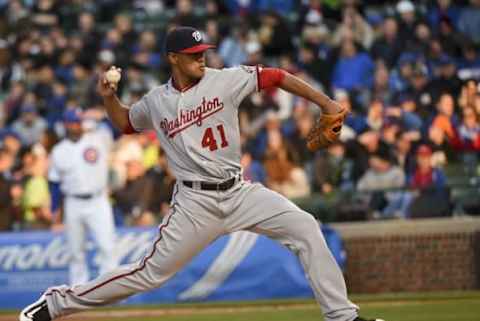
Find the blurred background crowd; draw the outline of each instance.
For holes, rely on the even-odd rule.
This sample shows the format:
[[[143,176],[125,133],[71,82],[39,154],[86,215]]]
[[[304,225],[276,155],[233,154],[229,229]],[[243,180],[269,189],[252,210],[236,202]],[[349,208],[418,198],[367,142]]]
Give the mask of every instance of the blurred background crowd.
[[[162,44],[166,30],[177,25],[194,26],[203,31],[207,42],[215,44],[218,49],[207,53],[208,65],[215,68],[259,64],[283,68],[327,93],[350,111],[340,141],[326,150],[312,153],[306,149],[305,138],[319,114],[319,107],[279,90],[269,90],[253,94],[242,103],[239,110],[245,179],[260,182],[292,199],[323,221],[334,221],[458,215],[480,213],[480,168],[478,164],[480,149],[480,0],[461,1],[251,0],[134,0],[81,0],[0,0],[0,230],[47,228],[54,223],[53,196],[46,176],[51,147],[66,135],[61,116],[65,110],[80,107],[84,112],[84,128],[92,130],[99,126],[109,129],[115,139],[111,156],[110,189],[117,225],[155,225],[167,211],[174,179],[169,171],[161,148],[154,133],[121,136],[107,120],[95,88],[98,74],[115,64],[124,70],[118,96],[127,104],[132,104],[152,88],[169,79],[169,71],[162,53]]]

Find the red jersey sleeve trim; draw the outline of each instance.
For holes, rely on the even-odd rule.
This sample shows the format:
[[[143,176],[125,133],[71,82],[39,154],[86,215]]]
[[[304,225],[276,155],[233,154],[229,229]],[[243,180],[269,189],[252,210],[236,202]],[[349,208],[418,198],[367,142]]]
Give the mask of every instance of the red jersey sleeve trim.
[[[260,70],[257,69],[258,76],[258,86],[259,90],[264,89],[266,89],[274,87],[278,87],[282,82],[286,75],[286,73],[284,70],[277,68],[263,68]]]
[[[257,65],[256,65],[257,81],[257,92],[261,91],[260,90],[260,75],[262,68],[261,66]]]

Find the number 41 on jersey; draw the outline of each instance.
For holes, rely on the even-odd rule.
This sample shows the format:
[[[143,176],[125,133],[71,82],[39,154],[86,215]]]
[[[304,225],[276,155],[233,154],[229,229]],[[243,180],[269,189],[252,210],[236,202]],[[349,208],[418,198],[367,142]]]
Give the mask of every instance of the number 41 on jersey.
[[[208,147],[210,151],[214,151],[218,149],[218,146],[217,141],[215,138],[214,131],[211,127],[207,127],[203,135],[202,141],[202,145],[203,149]],[[228,142],[226,139],[224,128],[222,124],[216,126],[216,128],[220,136],[221,142],[220,148],[224,148],[228,146]]]

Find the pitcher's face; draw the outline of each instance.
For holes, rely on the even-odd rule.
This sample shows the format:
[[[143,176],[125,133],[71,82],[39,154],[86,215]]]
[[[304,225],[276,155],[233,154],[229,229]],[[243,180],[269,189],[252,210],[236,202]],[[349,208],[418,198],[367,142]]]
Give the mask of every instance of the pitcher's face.
[[[176,66],[180,72],[189,78],[196,79],[202,78],[205,72],[206,63],[205,56],[205,52],[201,52],[197,53],[190,54],[176,53],[169,53],[169,61],[172,66]]]

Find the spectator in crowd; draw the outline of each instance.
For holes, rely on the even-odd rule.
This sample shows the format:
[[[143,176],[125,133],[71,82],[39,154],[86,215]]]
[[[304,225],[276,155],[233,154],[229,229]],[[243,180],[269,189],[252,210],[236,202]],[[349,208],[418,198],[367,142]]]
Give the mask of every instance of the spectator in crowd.
[[[381,60],[385,63],[388,68],[393,68],[404,48],[401,41],[399,37],[397,21],[393,17],[388,17],[383,21],[382,28],[382,34],[375,41],[372,46],[371,52],[374,60]]]
[[[426,23],[421,22],[416,24],[415,29],[415,34],[411,44],[410,45],[411,50],[419,55],[423,55],[427,54],[431,43],[432,37],[430,29]]]
[[[467,38],[456,30],[455,26],[452,21],[448,16],[441,17],[438,35],[438,40],[441,46],[444,50],[446,54],[453,57],[456,56],[460,56],[461,48],[464,43],[468,42]]]
[[[452,147],[447,141],[444,131],[434,126],[430,126],[428,132],[428,137],[425,141],[426,145],[432,149],[432,166],[437,167],[442,167],[446,165],[450,161],[448,160],[453,160],[454,156]]]
[[[287,147],[279,131],[273,131],[269,133],[267,151],[266,149],[264,164],[267,175],[266,183],[269,188],[282,194],[288,198],[294,198],[305,197],[310,194],[310,186],[306,175],[303,169],[296,165],[294,158],[292,149]]]
[[[132,158],[126,162],[126,181],[124,186],[113,193],[113,197],[116,205],[121,211],[126,220],[126,224],[132,226],[139,226],[152,225],[156,222],[155,217],[152,212],[149,211],[149,207],[154,190],[152,188],[152,181],[145,176],[145,169],[141,158]]]
[[[415,66],[413,70],[412,76],[410,80],[410,87],[408,91],[414,98],[416,102],[416,106],[417,112],[422,118],[428,117],[431,112],[431,106],[434,99],[431,92],[431,85],[427,67],[423,62],[418,62]]]
[[[0,145],[0,177],[2,178],[6,181],[11,180],[13,176],[13,169],[15,162],[15,154],[5,146]]]
[[[218,46],[220,42],[221,35],[220,34],[219,25],[216,19],[212,18],[206,21],[205,26],[205,37],[207,42],[208,40],[208,43],[213,44],[216,46]]]
[[[178,25],[190,26],[195,28],[200,27],[201,22],[195,14],[194,12],[194,8],[193,4],[191,0],[180,0],[176,2],[176,15],[173,20],[173,24]]]
[[[468,80],[462,87],[460,97],[459,95],[458,101],[459,107],[462,109],[469,107],[474,109],[480,115],[480,88],[475,80]]]
[[[351,7],[345,7],[342,13],[342,22],[338,26],[336,30],[333,35],[333,45],[337,46],[345,39],[351,39],[355,42],[360,44],[364,49],[369,49],[373,41],[373,31],[371,27],[363,18],[355,8]]]
[[[58,10],[58,5],[55,1],[43,0],[39,0],[33,7],[33,13],[32,19],[35,24],[43,29],[47,29],[57,24],[58,24],[58,18],[57,14]]]
[[[282,127],[281,122],[276,112],[270,110],[265,112],[262,116],[257,119],[258,123],[253,125],[250,129],[256,133],[252,140],[250,149],[254,158],[258,159],[262,159],[266,152],[268,147],[269,141],[269,136],[276,133],[277,131],[281,131]]]
[[[384,123],[384,107],[382,102],[378,100],[372,100],[372,101],[368,109],[368,113],[366,118],[365,121],[366,126],[368,130],[378,131],[383,127]]]
[[[20,80],[22,76],[22,70],[18,63],[14,61],[10,51],[9,44],[6,40],[0,38],[0,92],[7,92],[11,87],[12,83]]]
[[[480,57],[477,49],[471,41],[466,41],[462,48],[462,55],[458,63],[458,77],[463,80],[467,79],[480,78]]]
[[[415,143],[415,140],[411,137],[411,133],[407,132],[397,132],[396,135],[395,141],[393,144],[395,147],[394,155],[395,153],[395,159],[398,164],[404,171],[407,176],[411,174],[414,170],[415,162],[414,158],[412,154],[412,147]]]
[[[417,165],[415,170],[408,180],[409,187],[417,191],[404,196],[404,207],[407,209],[409,217],[421,217],[434,215],[443,216],[448,214],[450,210],[449,196],[446,187],[446,178],[443,172],[440,168],[432,166],[432,149],[426,145],[420,145],[416,152],[416,157]],[[431,204],[435,204],[435,213],[432,213]]]
[[[154,70],[159,68],[161,64],[161,56],[156,47],[156,36],[154,32],[149,30],[144,30],[146,31],[141,32],[139,36],[138,42],[134,45],[132,49],[133,57],[133,61],[143,66],[147,67]]]
[[[142,164],[146,171],[147,171],[158,163],[159,151],[159,142],[154,131],[149,131],[151,132],[146,132],[139,135],[137,140],[139,143],[142,150]]]
[[[21,104],[22,104],[24,97],[26,93],[26,88],[24,83],[20,82],[14,82],[11,84],[11,88],[9,92],[6,96],[3,102],[2,107],[3,111],[2,120],[3,123],[8,124],[12,123],[14,119],[18,118]]]
[[[59,82],[55,82],[52,86],[52,95],[47,102],[46,112],[45,119],[46,119],[48,128],[53,128],[57,122],[61,122],[61,117],[66,107],[68,97],[67,95],[68,90],[64,83]]]
[[[262,44],[256,39],[254,38],[247,42],[246,47],[245,45],[245,50],[247,54],[247,59],[241,64],[246,65],[258,65],[263,63],[264,59]]]
[[[25,179],[24,190],[22,196],[22,204],[24,228],[29,229],[44,229],[50,227],[53,222],[51,210],[51,196],[49,190],[47,178],[47,169],[48,167],[46,151],[41,144],[34,144],[24,157]]]
[[[370,88],[373,83],[373,79],[374,65],[368,53],[364,52],[359,52],[353,41],[349,39],[345,39],[341,44],[340,53],[340,57],[337,62],[333,71],[332,78],[332,87],[344,89],[350,91],[354,90],[357,91]]]
[[[338,89],[334,91],[334,99],[344,108],[348,111],[347,117],[346,117],[344,125],[342,128],[341,139],[344,141],[354,138],[357,134],[365,130],[364,113],[360,109],[357,113],[357,108],[353,109],[353,104],[347,91],[342,89]]]
[[[432,93],[433,99],[435,99],[440,96],[441,93],[447,92],[451,93],[455,98],[460,92],[462,84],[460,79],[458,78],[456,66],[454,60],[450,57],[446,55],[440,56],[440,58],[436,67],[434,71],[435,75],[435,79],[432,80],[429,87]]]
[[[12,154],[9,150],[4,147],[0,147],[0,230],[3,231],[11,229],[16,218],[14,217],[13,204],[14,198],[13,200],[12,189],[13,187],[11,171],[14,164],[14,158]]]
[[[229,23],[227,22],[229,22],[226,15],[228,14],[226,5],[224,1],[212,0],[206,0],[205,7],[205,11],[206,11],[205,15],[208,20],[218,20],[219,22],[219,27],[223,30]]]
[[[393,164],[393,157],[389,148],[380,147],[369,159],[369,167],[363,176],[359,180],[357,184],[357,190],[371,193],[370,206],[375,212],[375,217],[384,217],[401,216],[402,202],[402,193],[398,191],[384,191],[386,190],[404,187],[406,179],[404,171],[398,166]]]
[[[437,114],[433,120],[432,125],[433,126],[439,129],[441,129],[449,140],[453,140],[455,137],[455,129],[458,122],[454,113],[455,109],[455,103],[453,97],[448,93],[443,93],[439,98],[437,105]]]
[[[389,75],[390,77],[389,71],[383,62],[377,62],[374,77],[374,81],[373,86],[370,97],[371,100],[378,100],[382,101],[385,105],[389,105],[392,101],[392,94],[389,88]]]
[[[265,56],[271,58],[275,56],[279,56],[285,54],[290,54],[293,50],[293,46],[290,37],[284,37],[291,32],[290,31],[284,19],[274,11],[270,11],[263,15],[258,33],[258,37],[261,45],[262,45]]]
[[[444,188],[446,184],[446,178],[442,170],[437,167],[434,167],[432,163],[432,158],[433,152],[431,148],[427,145],[420,145],[417,149],[416,154],[416,158],[417,166],[415,170],[409,179],[409,186],[416,189],[439,188]]]
[[[122,41],[119,44],[121,49],[126,49],[127,51],[124,55],[129,55],[132,49],[132,46],[138,38],[138,32],[134,28],[133,24],[132,17],[126,13],[119,13],[114,18],[114,28],[119,34]],[[119,51],[118,54],[122,54]]]
[[[460,31],[466,35],[469,39],[473,40],[476,44],[480,44],[480,36],[478,32],[480,28],[480,0],[470,0],[470,6],[463,9],[459,19],[458,26]]]
[[[96,21],[95,17],[91,12],[83,11],[78,16],[77,22],[79,34],[84,43],[84,49],[88,52],[92,53],[98,51],[98,47],[100,42],[100,35],[97,29]]]
[[[317,46],[310,44],[305,44],[300,48],[299,55],[299,65],[312,77],[317,81],[321,83],[324,88],[330,88],[330,78],[331,64],[329,60],[324,57],[319,56]]]
[[[158,80],[153,76],[147,72],[147,68],[143,65],[135,62],[131,62],[126,70],[126,78],[122,88],[122,99],[133,104],[147,92],[149,88],[153,88],[158,85]]]
[[[430,60],[434,60],[439,59],[440,56],[444,54],[445,54],[445,50],[442,46],[441,42],[440,42],[439,38],[433,38],[430,43],[427,59]],[[424,62],[426,61],[421,61]]]
[[[397,3],[396,10],[399,16],[399,24],[400,38],[403,46],[411,46],[415,41],[414,36],[415,38],[415,28],[417,23],[416,10],[414,4],[409,0],[402,0]]]
[[[71,84],[73,80],[73,73],[72,75],[75,56],[73,50],[69,49],[71,50],[66,50],[61,53],[59,58],[58,65],[54,70],[56,78],[63,82],[67,84]]]
[[[400,134],[402,129],[401,127],[401,123],[395,120],[391,120],[387,119],[384,126],[382,127],[380,132],[381,136],[381,140],[388,145],[393,146],[397,141],[398,137]]]
[[[293,116],[294,118],[294,131],[287,138],[287,140],[290,144],[290,146],[294,146],[295,152],[298,157],[298,161],[302,164],[309,175],[311,171],[312,162],[314,154],[306,148],[307,137],[310,132],[313,128],[315,124],[315,119],[311,112],[306,108],[301,112],[302,107],[297,107]],[[285,126],[284,131],[285,133]]]
[[[304,26],[319,26],[325,23],[326,18],[332,16],[332,11],[328,6],[323,4],[321,0],[310,0],[303,2],[302,0],[299,10],[299,16],[297,28],[300,32]]]
[[[132,159],[140,159],[143,165],[143,152],[141,144],[140,144],[138,135],[124,135],[119,138],[115,143],[113,149],[111,160],[111,165],[112,175],[110,184],[112,189],[115,190],[124,186],[126,181],[127,172],[126,167],[127,169],[126,163]]]
[[[149,180],[151,185],[146,184],[147,186],[151,186],[151,191],[152,195],[149,199],[147,210],[154,215],[156,221],[160,221],[167,215],[170,208],[169,203],[170,205],[175,182],[175,178],[170,171],[167,165],[166,157],[162,149],[159,148],[158,153],[157,163],[147,171],[146,176]]]
[[[439,29],[442,19],[448,19],[454,27],[457,25],[461,12],[461,11],[452,0],[436,0],[432,7],[428,11],[427,17],[431,27],[435,29]]]
[[[22,144],[19,135],[13,131],[9,130],[5,130],[2,134],[2,146],[10,152],[13,156],[16,161],[17,161],[17,157],[22,146]]]
[[[35,106],[34,105],[26,104],[21,107],[21,115],[19,119],[12,124],[12,130],[18,134],[21,140],[23,145],[30,146],[38,142],[40,138],[47,128],[47,124],[45,120],[39,116]]]
[[[350,178],[352,165],[351,161],[345,157],[345,144],[339,141],[328,147],[328,149],[315,158],[314,164],[315,182],[315,186],[323,195],[328,195],[339,190],[352,190],[354,186],[353,185],[352,176]]]
[[[353,164],[352,176],[354,181],[357,182],[360,177],[364,175],[369,166],[369,162],[370,156],[374,154],[381,148],[384,149],[389,147],[381,140],[380,133],[376,131],[369,130],[362,133],[354,140],[348,140],[346,143],[347,157],[353,160]]]
[[[478,116],[474,109],[469,107],[463,109],[463,116],[462,121],[458,129],[458,137],[462,148],[466,150],[476,151],[480,151],[480,125],[478,120]]]
[[[416,111],[417,105],[412,95],[406,93],[402,93],[398,98],[399,107],[390,107],[386,109],[386,114],[391,120],[395,120],[401,123],[403,128],[407,131],[414,131],[422,129],[423,124],[422,120]]]
[[[410,52],[403,52],[400,56],[397,62],[396,68],[391,71],[389,81],[390,89],[394,95],[405,91],[409,88],[409,81],[413,75],[414,67],[415,62],[416,64],[417,59],[416,55]]]
[[[347,117],[346,117],[344,125],[342,128],[341,139],[344,141],[354,138],[357,134],[361,133],[367,130],[366,117],[364,108],[356,102],[352,101],[351,96],[346,90],[340,89],[334,90],[334,99],[344,108],[348,111]]]
[[[226,67],[231,67],[236,66],[242,64],[247,61],[247,53],[246,48],[248,41],[248,29],[242,26],[234,28],[230,36],[226,36],[220,44],[218,52],[222,58],[224,62]]]

